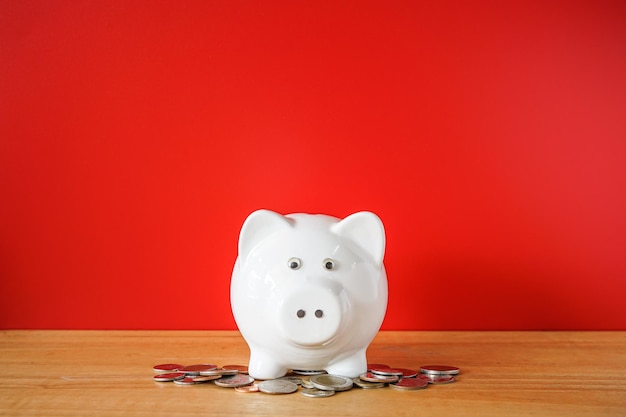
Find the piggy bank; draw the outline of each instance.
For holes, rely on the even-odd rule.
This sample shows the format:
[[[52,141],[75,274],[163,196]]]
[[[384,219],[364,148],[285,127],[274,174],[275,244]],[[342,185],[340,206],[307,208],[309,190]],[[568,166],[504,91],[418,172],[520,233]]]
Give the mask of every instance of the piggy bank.
[[[290,370],[324,370],[331,374],[355,377],[367,370],[366,349],[379,330],[386,312],[387,302],[387,278],[383,263],[385,244],[385,232],[381,220],[372,212],[359,212],[342,219],[324,215],[303,213],[283,215],[267,210],[254,211],[245,221],[239,235],[238,254],[231,280],[231,306],[236,323],[250,349],[249,374],[258,379],[271,379],[283,376]]]

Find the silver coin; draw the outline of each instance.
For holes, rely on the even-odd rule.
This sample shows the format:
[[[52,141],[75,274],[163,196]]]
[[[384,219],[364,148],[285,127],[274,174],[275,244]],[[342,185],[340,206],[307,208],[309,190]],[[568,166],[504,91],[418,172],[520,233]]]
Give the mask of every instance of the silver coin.
[[[441,375],[443,376],[438,376],[434,378],[432,378],[429,382],[436,385],[441,384],[445,384],[452,383],[456,381],[455,377],[451,375]]]
[[[193,377],[188,376],[181,379],[174,380],[173,382],[178,385],[192,385],[196,384]]]
[[[242,365],[224,365],[222,368],[222,369],[227,370],[236,370],[240,373],[248,374],[248,366]]]
[[[458,367],[442,365],[427,365],[420,367],[420,372],[425,374],[438,375],[454,375],[459,374],[460,371]]]
[[[414,390],[423,389],[427,387],[429,383],[423,379],[415,378],[403,378],[397,382],[389,385],[393,388],[400,390]]]
[[[231,370],[220,368],[215,368],[217,369],[207,370],[203,370],[199,371],[199,375],[206,376],[216,376],[214,375],[220,376],[235,375],[239,373],[239,371],[235,369],[229,369]]]
[[[234,390],[238,392],[247,393],[259,392],[258,384],[250,384],[252,385],[248,385],[240,387],[235,387]]]
[[[334,395],[336,391],[330,390],[322,390],[315,388],[306,388],[301,391],[302,395],[307,397],[316,398],[328,397]]]
[[[455,382],[455,376],[451,375],[421,374],[419,375],[418,375],[416,379],[421,379],[427,381],[428,383],[435,384],[445,384]]]
[[[292,370],[293,373],[301,375],[315,375],[326,374],[326,371],[322,370]]]
[[[200,371],[199,370],[198,375],[205,376],[222,376],[221,369],[217,368],[218,369],[204,370]]]
[[[221,387],[234,388],[252,384],[255,380],[251,376],[244,374],[238,374],[234,375],[224,376],[214,381],[215,384]]]
[[[302,387],[307,388],[314,388],[314,387],[310,382],[308,379],[302,379],[301,382]]]
[[[290,381],[286,380],[275,379],[273,380],[269,380],[263,381],[258,384],[259,390],[264,393],[271,394],[289,394],[294,392],[298,390],[298,385]]]
[[[209,376],[191,376],[194,382],[199,383],[203,383],[215,380],[221,378],[221,376],[217,375],[211,375]]]
[[[185,373],[181,372],[174,372],[170,373],[164,373],[158,374],[153,377],[153,380],[159,382],[169,382],[185,378]]]
[[[217,369],[217,366],[212,364],[193,364],[195,365],[191,365],[185,366],[179,369],[180,372],[183,372],[188,375],[198,375],[202,371],[207,371],[215,369]]]
[[[370,382],[362,380],[358,377],[353,379],[353,383],[361,388],[366,389],[370,389],[383,388],[386,384],[382,382]]]
[[[310,383],[316,388],[323,390],[343,391],[351,389],[353,385],[353,379],[338,375],[325,374],[327,375],[315,375],[310,378]]]
[[[368,373],[361,374],[359,377],[361,380],[369,382],[376,382],[391,383],[395,382],[399,380],[399,377],[395,375],[390,375],[386,376],[382,375],[377,375],[370,372],[366,372]]]
[[[395,376],[402,377],[403,375],[403,370],[399,369],[391,368],[373,368],[372,370],[371,368],[371,373],[376,375],[391,376]]]
[[[284,376],[276,379],[281,380],[286,380],[294,383],[298,385],[302,385],[303,379],[299,377],[291,376]]]
[[[241,372],[236,369],[225,369],[223,367],[220,371],[220,373],[222,376],[235,375],[240,373]],[[243,373],[246,374],[248,373]]]

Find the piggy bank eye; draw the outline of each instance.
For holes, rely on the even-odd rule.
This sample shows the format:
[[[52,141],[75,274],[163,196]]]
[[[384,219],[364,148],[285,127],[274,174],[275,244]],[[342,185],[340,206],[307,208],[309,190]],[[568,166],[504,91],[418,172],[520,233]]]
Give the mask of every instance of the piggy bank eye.
[[[300,258],[295,257],[293,257],[288,260],[288,267],[293,270],[296,270],[300,268],[302,263]]]
[[[323,265],[324,269],[329,270],[334,270],[336,267],[335,261],[329,258],[328,258],[323,261]]]

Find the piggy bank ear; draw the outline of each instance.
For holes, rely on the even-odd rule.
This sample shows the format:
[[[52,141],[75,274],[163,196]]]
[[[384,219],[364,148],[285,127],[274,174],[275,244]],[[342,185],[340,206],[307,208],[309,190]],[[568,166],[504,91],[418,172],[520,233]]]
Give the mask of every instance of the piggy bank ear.
[[[278,213],[268,210],[261,209],[251,213],[245,221],[240,232],[238,246],[238,254],[241,260],[245,261],[253,248],[263,240],[272,234],[291,226],[292,220]]]
[[[383,262],[385,247],[385,235],[384,226],[378,216],[373,213],[364,211],[352,214],[331,227],[332,231],[338,235],[349,240],[367,253],[376,266],[381,267]]]

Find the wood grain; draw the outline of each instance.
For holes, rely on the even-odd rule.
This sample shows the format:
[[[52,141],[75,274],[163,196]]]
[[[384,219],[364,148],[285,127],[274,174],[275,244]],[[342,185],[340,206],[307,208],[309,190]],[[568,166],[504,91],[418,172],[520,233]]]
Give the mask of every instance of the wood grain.
[[[428,364],[445,364],[459,366],[462,373],[454,384],[431,386],[425,390],[404,392],[389,389],[369,390],[354,389],[329,398],[311,399],[298,394],[274,396],[259,393],[244,394],[210,384],[186,387],[152,381],[152,366],[163,362],[234,364],[247,364],[249,350],[239,333],[231,331],[0,331],[0,352],[2,375],[0,379],[0,414],[15,416],[197,416],[217,415],[240,416],[322,416],[355,415],[364,417],[397,416],[621,416],[626,416],[626,332],[380,332],[370,347],[367,358],[371,362],[384,362],[396,367],[415,368]]]

